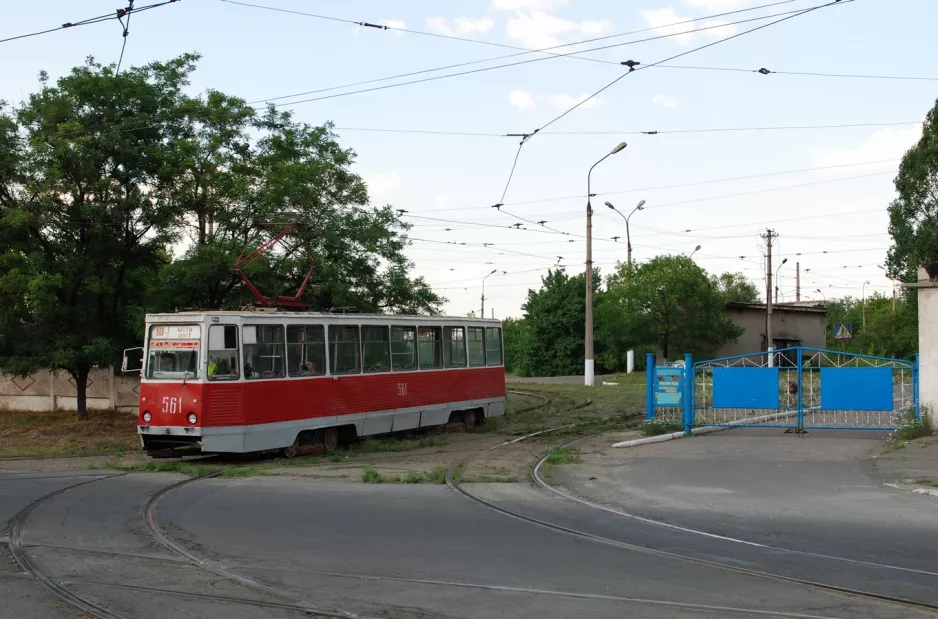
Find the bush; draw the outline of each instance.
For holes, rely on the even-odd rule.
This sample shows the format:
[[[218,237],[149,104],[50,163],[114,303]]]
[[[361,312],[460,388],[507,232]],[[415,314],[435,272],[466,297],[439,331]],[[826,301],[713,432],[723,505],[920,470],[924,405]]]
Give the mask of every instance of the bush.
[[[383,478],[373,466],[367,465],[363,471],[361,478],[362,483],[381,483],[384,481]]]
[[[930,408],[926,406],[922,406],[919,420],[915,419],[914,411],[907,411],[898,415],[897,420],[897,426],[895,431],[889,434],[886,440],[886,453],[903,448],[908,442],[925,436],[929,436],[933,434],[933,430],[931,422],[932,418],[932,414]]]

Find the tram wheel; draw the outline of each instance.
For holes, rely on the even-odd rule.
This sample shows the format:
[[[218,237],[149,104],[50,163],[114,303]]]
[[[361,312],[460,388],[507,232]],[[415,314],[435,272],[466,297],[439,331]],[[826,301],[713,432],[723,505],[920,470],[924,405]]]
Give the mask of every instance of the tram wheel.
[[[282,455],[286,458],[293,458],[297,456],[299,452],[300,448],[300,441],[298,435],[293,443],[293,444],[289,446],[282,449]]]
[[[472,409],[464,411],[463,416],[463,423],[466,428],[470,429],[476,426],[477,420],[477,415],[476,410]]]
[[[325,451],[331,453],[337,449],[339,441],[339,435],[338,428],[333,427],[323,429],[322,440]]]

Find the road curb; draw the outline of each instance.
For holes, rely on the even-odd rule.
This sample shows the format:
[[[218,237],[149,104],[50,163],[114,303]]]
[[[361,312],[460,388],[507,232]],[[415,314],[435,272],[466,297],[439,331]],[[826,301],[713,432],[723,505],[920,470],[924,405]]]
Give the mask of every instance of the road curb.
[[[912,492],[912,493],[925,495],[938,498],[938,489],[925,488],[908,484],[894,483],[885,483],[884,486],[891,488]]]

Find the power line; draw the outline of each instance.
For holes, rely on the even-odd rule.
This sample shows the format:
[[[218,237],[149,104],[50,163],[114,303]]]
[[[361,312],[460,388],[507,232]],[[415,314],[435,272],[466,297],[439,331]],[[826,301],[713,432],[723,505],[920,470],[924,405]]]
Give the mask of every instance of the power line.
[[[165,0],[162,2],[129,9],[118,9],[116,12],[98,16],[74,22],[67,22],[57,27],[35,32],[0,39],[0,43],[2,43],[41,35],[70,28],[104,22],[115,19],[119,20],[125,16],[129,17],[131,13],[137,13],[180,1],[178,0]]]
[[[115,76],[119,74],[124,54],[126,47],[127,37],[129,33],[129,26],[135,0],[128,0],[128,6],[126,12],[127,21],[126,25],[118,15],[118,19],[121,23],[123,27],[122,35],[123,39],[121,50],[115,73]]]
[[[776,6],[793,2],[798,0],[783,0],[772,3],[675,22],[661,26],[651,27],[567,43],[536,49],[531,49],[481,40],[430,33],[380,25],[382,29],[396,30],[413,34],[424,34],[441,38],[453,38],[457,40],[491,46],[521,50],[520,52],[511,54],[416,71],[341,85],[275,97],[264,100],[253,101],[248,103],[259,103],[353,87],[417,75],[490,62],[536,53],[542,53],[557,57],[563,57],[607,64],[619,64],[614,61],[579,56],[575,54],[585,53],[594,50],[584,50],[561,54],[550,52],[552,50],[642,33],[667,27],[672,27]],[[269,7],[230,0],[221,0],[229,3],[258,8],[359,25],[364,25],[361,22]]]
[[[417,79],[361,89],[286,102],[280,105],[288,106],[376,91],[392,88],[479,73],[499,69],[529,64],[559,57],[566,57],[571,55],[598,51],[640,43],[664,39],[744,23],[769,19],[780,14],[776,14],[741,20],[674,33],[603,46],[577,51],[520,61]],[[804,9],[796,11],[790,11],[780,15],[796,16],[814,9]],[[665,62],[708,46],[703,46],[661,61]],[[753,30],[749,30],[715,42],[710,45],[746,34]],[[329,88],[303,94],[312,94],[346,87],[346,86]],[[855,0],[835,0],[835,2],[851,2]],[[279,97],[280,99],[292,97],[288,95]],[[771,25],[783,20],[778,20],[766,25]],[[266,102],[273,99],[266,99],[262,102]],[[303,96],[298,94],[293,96]]]
[[[782,75],[816,77],[890,80],[923,81],[938,81],[938,77],[865,74],[850,74],[776,70],[770,70],[763,67],[758,69],[740,68],[666,65],[661,68],[713,71],[755,73],[763,75]]]

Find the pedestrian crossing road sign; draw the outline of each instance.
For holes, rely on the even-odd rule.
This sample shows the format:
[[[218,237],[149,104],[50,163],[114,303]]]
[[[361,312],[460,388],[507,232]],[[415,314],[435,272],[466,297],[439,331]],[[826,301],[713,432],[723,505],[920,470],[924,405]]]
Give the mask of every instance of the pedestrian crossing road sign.
[[[853,338],[853,330],[852,323],[834,323],[833,327],[835,340],[847,340]]]

